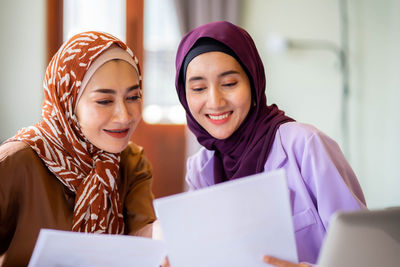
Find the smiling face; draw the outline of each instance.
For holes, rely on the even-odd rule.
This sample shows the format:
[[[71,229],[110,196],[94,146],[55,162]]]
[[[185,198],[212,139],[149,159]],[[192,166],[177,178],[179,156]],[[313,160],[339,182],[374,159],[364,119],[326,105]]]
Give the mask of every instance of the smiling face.
[[[133,132],[141,120],[142,106],[138,75],[133,66],[122,60],[111,60],[99,67],[90,79],[77,105],[76,114],[79,123],[83,134],[90,142],[98,148],[111,153],[118,153],[125,149]]]
[[[217,139],[225,139],[231,136],[239,127],[249,112],[251,103],[251,88],[249,80],[245,72],[236,59],[229,55],[221,52],[208,52],[195,57],[189,64],[187,68],[185,85],[187,102],[191,113],[195,120],[212,136]]]

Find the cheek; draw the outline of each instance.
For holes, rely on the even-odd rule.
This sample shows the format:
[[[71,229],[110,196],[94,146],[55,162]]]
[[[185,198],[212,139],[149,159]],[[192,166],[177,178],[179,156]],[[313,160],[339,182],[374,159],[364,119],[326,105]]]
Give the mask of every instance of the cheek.
[[[193,116],[196,116],[196,112],[197,113],[200,111],[202,103],[201,105],[201,103],[202,101],[200,97],[191,95],[187,97],[187,103],[190,111]]]
[[[248,98],[247,101],[243,101],[241,104],[241,107],[246,114],[245,114],[246,116],[249,111],[251,106],[251,98]]]
[[[78,117],[78,121],[81,126],[83,132],[84,131],[93,128],[101,124],[106,120],[107,120],[108,115],[106,114],[108,113],[106,109],[103,109],[97,108],[90,104],[86,104],[79,110]]]
[[[250,110],[252,98],[251,99],[251,94],[247,92],[243,92],[243,93],[236,96],[234,100],[237,106],[238,107],[244,111],[246,111],[246,116],[247,114],[247,112]]]
[[[136,121],[136,124],[141,120],[142,116],[142,104],[135,104],[137,105],[133,105],[130,109],[130,113],[133,117],[134,121]]]

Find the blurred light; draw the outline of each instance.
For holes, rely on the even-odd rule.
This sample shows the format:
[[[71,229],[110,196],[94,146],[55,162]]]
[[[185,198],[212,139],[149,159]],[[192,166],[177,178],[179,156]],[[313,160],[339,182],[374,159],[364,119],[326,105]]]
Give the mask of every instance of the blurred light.
[[[162,119],[163,115],[162,109],[160,106],[156,105],[149,105],[145,107],[143,111],[143,118],[146,122],[151,124],[160,123]]]
[[[154,105],[149,105],[144,108],[143,113],[143,118],[146,123],[153,124],[186,124],[186,115],[185,111],[181,105],[162,106],[152,104]]]
[[[186,115],[185,111],[181,105],[172,105],[174,106],[170,106],[168,109],[167,117],[170,122],[176,124],[182,124],[186,123]]]
[[[267,41],[267,47],[271,52],[276,53],[280,53],[286,51],[288,48],[289,44],[287,39],[277,34],[272,34],[268,36]]]

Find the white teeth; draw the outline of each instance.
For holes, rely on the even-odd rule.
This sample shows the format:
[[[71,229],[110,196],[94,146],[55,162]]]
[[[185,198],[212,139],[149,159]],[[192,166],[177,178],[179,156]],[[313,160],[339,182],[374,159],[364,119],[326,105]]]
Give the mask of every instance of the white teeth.
[[[230,113],[226,113],[222,115],[214,116],[209,114],[208,116],[213,120],[220,120],[224,119],[228,117]]]

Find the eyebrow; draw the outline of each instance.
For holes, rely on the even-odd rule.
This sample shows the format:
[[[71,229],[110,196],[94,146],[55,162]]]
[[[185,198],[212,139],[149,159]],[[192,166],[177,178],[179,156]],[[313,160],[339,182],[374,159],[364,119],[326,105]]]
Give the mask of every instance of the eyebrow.
[[[113,89],[109,89],[101,88],[102,89],[97,89],[92,92],[99,93],[110,94],[114,94],[117,92]],[[128,88],[127,87],[127,92],[130,92],[131,91],[139,88],[139,85],[137,84],[133,86],[132,86]]]
[[[234,74],[239,74],[239,72],[234,70],[228,70],[230,71],[226,71],[218,75],[219,79],[220,78],[227,75]],[[199,80],[201,80],[206,79],[204,77],[200,76],[193,76],[195,77],[190,77],[188,81],[189,82]]]
[[[219,77],[219,78],[227,75],[234,74],[239,74],[239,72],[234,70],[231,70],[224,72],[217,76]]]

